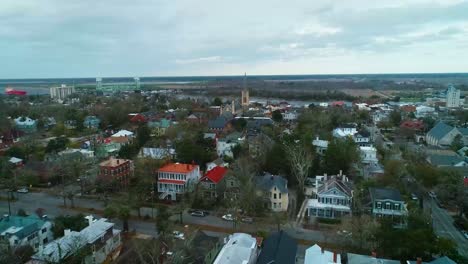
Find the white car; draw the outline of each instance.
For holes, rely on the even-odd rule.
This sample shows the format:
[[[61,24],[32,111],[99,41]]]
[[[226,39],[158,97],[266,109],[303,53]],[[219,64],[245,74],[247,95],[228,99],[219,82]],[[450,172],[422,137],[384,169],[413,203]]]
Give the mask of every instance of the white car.
[[[437,194],[436,196],[435,192],[431,191],[429,192],[428,193],[431,198],[437,198]]]
[[[223,220],[230,221],[234,221],[235,219],[233,215],[231,214],[225,214],[227,215],[223,215],[222,218]]]
[[[177,239],[184,240],[185,238],[184,233],[177,231],[173,231],[173,237]]]
[[[20,193],[27,193],[30,191],[26,188],[20,188],[22,189],[18,189],[17,192]]]

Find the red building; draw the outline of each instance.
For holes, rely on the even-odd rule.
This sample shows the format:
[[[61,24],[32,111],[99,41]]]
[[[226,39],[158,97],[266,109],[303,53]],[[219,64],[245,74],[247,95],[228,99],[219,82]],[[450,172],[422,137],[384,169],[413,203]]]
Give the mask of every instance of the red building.
[[[128,186],[130,177],[133,175],[133,161],[125,159],[117,159],[112,157],[107,160],[100,163],[99,168],[98,181],[104,185],[108,188],[114,190],[124,189]]]

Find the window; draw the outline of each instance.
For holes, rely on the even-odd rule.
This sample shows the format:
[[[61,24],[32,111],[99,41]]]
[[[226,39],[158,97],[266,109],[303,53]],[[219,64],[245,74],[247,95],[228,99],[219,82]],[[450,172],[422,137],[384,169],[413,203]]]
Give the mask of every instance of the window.
[[[48,238],[47,237],[43,239],[43,244],[47,244],[48,242]]]
[[[400,204],[395,204],[394,207],[395,210],[400,210]]]
[[[44,228],[41,230],[42,234],[43,234],[47,232],[47,228]]]
[[[377,209],[381,209],[382,205],[381,207],[381,202],[377,202],[376,205]]]
[[[279,194],[279,199],[283,198],[282,197],[282,194],[280,192]]]
[[[281,208],[281,203],[282,202],[278,203],[278,208]]]
[[[391,205],[388,201],[385,205],[385,209],[391,209]]]
[[[230,186],[233,187],[234,186],[234,182],[232,181],[230,181]]]
[[[273,195],[274,200],[275,199],[277,199],[277,194],[275,192]]]
[[[276,209],[277,205],[277,203],[273,203],[273,208]]]

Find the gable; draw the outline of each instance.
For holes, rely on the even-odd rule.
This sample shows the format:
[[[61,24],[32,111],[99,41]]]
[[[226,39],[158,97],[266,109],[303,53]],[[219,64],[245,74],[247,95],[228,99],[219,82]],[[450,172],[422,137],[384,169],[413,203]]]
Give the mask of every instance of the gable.
[[[326,196],[330,195],[337,196],[345,197],[349,197],[349,196],[340,190],[336,187],[333,187],[329,189],[326,191],[324,191],[318,194],[321,196]]]

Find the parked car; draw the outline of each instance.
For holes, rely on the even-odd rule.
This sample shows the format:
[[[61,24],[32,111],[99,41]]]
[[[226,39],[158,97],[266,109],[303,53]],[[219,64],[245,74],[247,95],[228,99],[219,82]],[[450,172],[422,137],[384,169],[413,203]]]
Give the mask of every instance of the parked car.
[[[223,220],[230,221],[234,221],[235,219],[235,217],[234,216],[230,214],[225,214],[227,215],[223,215],[222,218]]]
[[[18,189],[17,192],[20,193],[27,193],[30,191],[26,188],[20,188],[22,189]]]
[[[417,195],[413,193],[411,195],[411,199],[417,201],[418,199]]]
[[[184,240],[185,238],[184,233],[177,231],[173,231],[173,237],[177,239]]]
[[[200,217],[204,217],[206,216],[205,212],[201,211],[193,211],[192,213],[191,211],[191,216]]]
[[[253,221],[253,218],[249,217],[243,217],[241,220],[242,222],[247,223],[253,223],[254,219]]]
[[[437,195],[434,193],[436,192],[430,191],[429,190],[428,195],[432,198],[437,198]]]

